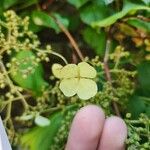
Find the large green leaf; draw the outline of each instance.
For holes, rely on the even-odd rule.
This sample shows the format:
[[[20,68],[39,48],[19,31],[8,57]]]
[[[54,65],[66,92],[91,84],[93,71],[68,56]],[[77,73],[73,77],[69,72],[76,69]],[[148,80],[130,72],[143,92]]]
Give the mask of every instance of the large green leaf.
[[[14,82],[15,82],[22,87],[26,89],[31,90],[31,91],[35,93],[33,94],[40,95],[42,91],[48,84],[43,78],[43,69],[41,64],[39,62],[37,66],[33,64],[33,62],[32,58],[35,57],[34,53],[30,51],[24,50],[22,50],[16,54],[17,55],[12,58],[15,58],[19,64],[17,67],[17,72],[15,71],[16,69],[16,64],[13,63],[10,70],[11,72],[11,76]],[[25,70],[30,67],[33,69],[33,72],[29,73],[25,79],[23,76],[23,71],[25,71]]]
[[[150,32],[150,22],[147,22],[137,18],[129,18],[127,21],[127,23],[139,29],[143,30],[147,32]]]
[[[90,0],[67,0],[68,2],[69,3],[73,5],[77,8],[79,8],[85,4],[85,3],[89,1]]]
[[[143,10],[145,10],[150,11],[150,7],[143,5],[141,5],[129,2],[130,1],[125,1],[124,7],[123,7],[122,11],[119,12],[114,14],[115,15],[111,15],[111,16],[104,19],[99,19],[99,21],[91,22],[92,27],[106,27],[111,25],[115,23],[117,20],[122,18],[132,11]]]
[[[42,26],[54,29],[57,33],[61,32],[60,28],[59,27],[54,20],[55,19],[51,16],[41,11],[33,11],[32,15],[32,19],[35,24],[39,26]],[[68,27],[69,23],[68,19],[61,16],[60,14],[54,13],[55,14],[50,14],[53,15],[57,20],[58,18],[58,21],[62,23],[65,27]]]
[[[139,87],[141,93],[146,96],[150,96],[150,62],[146,61],[148,62],[145,62],[141,63],[138,67],[138,79],[140,84]]]
[[[28,147],[29,147],[29,150],[50,150],[50,146],[52,146],[54,141],[54,139],[57,133],[59,128],[60,128],[62,122],[65,117],[66,113],[68,113],[68,111],[75,110],[76,108],[75,104],[74,106],[68,106],[65,110],[64,112],[57,112],[50,117],[51,124],[49,126],[43,127],[36,127],[33,129],[32,129],[22,137],[21,142],[23,146]]]
[[[109,16],[108,10],[107,7],[103,1],[102,1],[96,0],[98,1],[94,1],[90,3],[89,4],[84,6],[80,11],[80,16],[82,21],[87,24],[90,25],[94,22],[96,21],[96,22],[105,18],[108,16]]]
[[[103,55],[105,50],[106,40],[106,34],[103,30],[97,31],[89,27],[84,30],[83,31],[83,37],[85,41],[85,43],[86,41],[88,45],[95,50],[96,54],[101,55]]]
[[[55,136],[60,126],[61,122],[63,118],[63,114],[59,112],[60,113],[57,113],[51,117],[50,118],[51,124],[49,126],[43,127],[37,127],[33,129],[29,132],[23,136],[22,141],[23,146],[28,147],[29,147],[30,150],[49,150],[50,146],[51,144],[52,146],[53,139]]]
[[[138,118],[139,114],[144,113],[146,110],[146,106],[144,101],[142,97],[135,95],[133,96],[132,96],[128,104],[127,109],[129,113],[131,113],[133,118]]]

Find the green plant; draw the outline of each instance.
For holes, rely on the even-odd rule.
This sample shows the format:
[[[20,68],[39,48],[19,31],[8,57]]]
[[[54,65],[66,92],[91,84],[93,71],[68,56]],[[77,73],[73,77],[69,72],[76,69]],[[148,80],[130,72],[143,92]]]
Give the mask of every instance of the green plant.
[[[150,44],[149,20],[150,4],[148,1],[138,0],[136,4],[133,0],[114,0],[110,1],[106,0],[97,0],[93,1],[89,0],[70,0],[58,2],[42,3],[33,0],[24,2],[3,0],[0,11],[5,13],[0,15],[0,97],[0,107],[2,118],[12,145],[15,147],[21,146],[23,148],[27,147],[31,150],[51,150],[64,149],[71,122],[77,110],[88,104],[95,104],[103,108],[107,116],[114,115],[120,115],[127,123],[128,129],[127,149],[131,150],[136,149],[149,149],[150,145],[150,82],[149,78],[150,74],[149,50]],[[61,43],[56,43],[51,40],[47,42],[47,37],[61,37],[63,32],[69,40],[69,42],[64,41]],[[76,83],[77,80],[86,80],[87,83],[83,90]],[[85,88],[88,92],[89,81],[93,86],[93,90],[87,98],[84,92]],[[78,14],[72,19],[68,12]],[[36,9],[40,9],[51,8],[51,11],[48,9],[44,12]],[[76,42],[71,34],[71,32],[76,38],[81,40]],[[69,8],[63,11],[59,8],[65,7]],[[65,52],[56,50],[53,49],[65,49]],[[13,10],[3,11],[11,7]],[[46,142],[41,147],[42,141]],[[34,8],[31,12],[30,7]],[[86,51],[80,50],[80,47]],[[69,90],[68,87],[74,87]],[[20,6],[19,11],[17,6]],[[30,141],[31,138],[35,140]],[[70,49],[69,44],[72,46]],[[102,10],[100,14],[99,10]]]

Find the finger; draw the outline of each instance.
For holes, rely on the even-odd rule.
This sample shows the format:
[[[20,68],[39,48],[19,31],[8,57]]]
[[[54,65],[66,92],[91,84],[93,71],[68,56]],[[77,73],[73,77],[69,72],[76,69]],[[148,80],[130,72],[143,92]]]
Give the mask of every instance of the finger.
[[[100,134],[101,134],[105,118],[104,114],[102,110],[102,109],[97,106],[92,105],[88,105],[80,109],[76,115],[73,121],[72,126],[70,131],[66,148],[66,150],[94,150],[97,148],[99,140]]]
[[[109,117],[111,118],[107,118],[105,122],[101,138],[98,150],[124,150],[125,148],[124,142],[125,142],[127,135],[127,129],[126,125],[122,119],[118,117]]]

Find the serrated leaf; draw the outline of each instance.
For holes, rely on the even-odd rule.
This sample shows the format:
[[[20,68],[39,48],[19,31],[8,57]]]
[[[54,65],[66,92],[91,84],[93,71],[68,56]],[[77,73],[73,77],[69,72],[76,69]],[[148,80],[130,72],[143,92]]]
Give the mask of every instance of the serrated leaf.
[[[132,11],[145,10],[150,11],[150,7],[144,6],[146,5],[141,5],[134,3],[128,2],[130,1],[125,1],[124,7],[123,7],[122,11],[119,12],[114,14],[115,15],[111,15],[111,16],[104,19],[100,19],[99,21],[91,22],[92,27],[106,27],[111,25],[115,23],[117,20],[122,18]]]
[[[95,50],[96,54],[102,56],[104,54],[106,42],[106,34],[103,30],[97,31],[89,27],[87,29],[86,27],[83,31],[83,37],[85,41],[89,46]]]
[[[10,74],[14,82],[15,82],[20,86],[26,89],[31,90],[34,94],[38,96],[39,95],[43,92],[42,91],[48,84],[43,78],[43,69],[41,64],[39,62],[37,66],[33,64],[32,57],[35,57],[35,54],[31,51],[26,50],[22,50],[16,54],[13,58],[14,58],[19,62],[19,66],[17,68],[17,72],[15,71],[16,69],[16,65],[14,64],[13,63],[10,69],[11,73],[12,74]],[[28,74],[26,78],[23,77],[23,73],[21,73],[29,67],[30,67],[34,70],[33,71],[32,73]],[[24,64],[22,61],[24,60],[26,60]]]
[[[41,127],[47,126],[50,125],[50,120],[49,119],[39,115],[38,114],[35,118],[34,123],[35,121],[35,124]]]
[[[56,32],[57,33],[61,32],[60,28],[59,27],[54,20],[55,19],[51,16],[41,11],[33,11],[32,15],[31,16],[34,23],[39,26],[42,26],[54,29]],[[57,21],[59,21],[66,27],[68,27],[69,23],[68,19],[61,16],[60,14],[55,13],[51,15],[55,16],[53,17],[57,17],[55,18],[59,20]]]

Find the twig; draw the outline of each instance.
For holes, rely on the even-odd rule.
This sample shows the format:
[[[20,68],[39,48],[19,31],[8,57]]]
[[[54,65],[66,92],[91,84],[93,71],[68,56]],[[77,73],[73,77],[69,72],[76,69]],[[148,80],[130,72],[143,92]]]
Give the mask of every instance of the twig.
[[[59,53],[52,51],[43,50],[44,51],[49,54],[55,55],[56,56],[60,58],[64,61],[65,64],[68,64],[67,60],[61,55]],[[35,48],[36,51],[41,52],[43,51],[40,49],[36,48]]]
[[[107,80],[111,83],[111,75],[110,74],[108,65],[109,53],[111,41],[108,39],[106,45],[105,53],[104,58],[104,68]]]
[[[46,113],[50,113],[61,109],[64,107],[61,106],[57,106],[59,107],[54,107],[47,109],[41,111],[40,114]]]
[[[82,54],[80,49],[79,49],[78,45],[71,34],[70,33],[63,24],[59,21],[53,16],[52,16],[54,20],[62,31],[63,31],[68,38],[71,44],[75,50],[79,57],[83,62],[84,58]]]
[[[64,62],[66,64],[68,64],[67,60],[61,55],[53,51],[52,50],[50,54],[52,54],[56,56],[61,58]]]
[[[111,86],[112,84],[111,76],[108,64],[109,56],[110,47],[111,43],[110,39],[108,39],[106,45],[105,55],[104,58],[103,63],[104,61],[104,69],[106,76],[107,81],[110,83]],[[116,102],[113,101],[112,103],[116,114],[118,116],[120,116],[120,113],[117,105]]]
[[[6,124],[9,119],[10,119],[11,115],[12,103],[9,103],[7,109],[7,113],[4,121]]]

